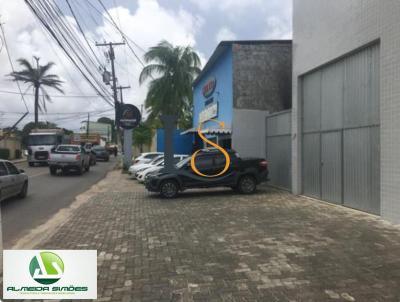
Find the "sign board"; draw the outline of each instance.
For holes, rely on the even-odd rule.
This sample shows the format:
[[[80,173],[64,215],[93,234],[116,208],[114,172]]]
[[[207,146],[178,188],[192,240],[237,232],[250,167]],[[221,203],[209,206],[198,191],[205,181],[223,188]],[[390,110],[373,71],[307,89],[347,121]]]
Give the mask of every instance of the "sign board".
[[[211,96],[215,90],[217,81],[215,77],[211,77],[202,88],[202,92],[204,97],[207,98]]]
[[[138,126],[141,120],[141,114],[138,108],[135,106],[131,104],[121,104],[119,110],[119,114],[118,118],[119,126],[124,129],[132,129]]]
[[[218,103],[216,102],[209,105],[199,113],[199,123],[202,123],[218,116]]]

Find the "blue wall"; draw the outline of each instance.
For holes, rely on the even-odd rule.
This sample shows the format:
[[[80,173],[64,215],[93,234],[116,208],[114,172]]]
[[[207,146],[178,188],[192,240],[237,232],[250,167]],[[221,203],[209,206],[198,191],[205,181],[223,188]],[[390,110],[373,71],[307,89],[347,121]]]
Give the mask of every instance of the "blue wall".
[[[201,79],[194,88],[193,102],[194,106],[193,119],[193,126],[196,127],[198,126],[199,113],[204,109],[206,99],[202,93],[203,86],[206,84],[211,77],[215,77],[217,81],[215,91],[208,99],[212,97],[218,102],[218,117],[215,119],[225,122],[225,128],[231,128],[233,109],[233,90],[232,67],[232,50],[230,47],[222,54],[206,74],[203,75]],[[218,128],[218,125],[214,122],[207,121],[203,126],[203,128]]]
[[[181,135],[179,134],[183,131],[181,130],[175,130],[175,132],[173,138],[173,142],[174,154],[192,154],[192,139],[193,139],[191,135]],[[164,129],[157,129],[157,152],[164,152],[164,141],[165,133]]]

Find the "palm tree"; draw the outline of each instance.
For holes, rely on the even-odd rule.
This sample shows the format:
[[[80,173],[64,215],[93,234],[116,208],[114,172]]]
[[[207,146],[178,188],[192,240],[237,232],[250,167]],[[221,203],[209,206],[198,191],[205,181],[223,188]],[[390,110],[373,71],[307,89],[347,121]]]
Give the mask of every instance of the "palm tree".
[[[17,60],[17,61],[24,69],[20,71],[16,71],[9,74],[13,81],[20,81],[29,84],[28,88],[33,87],[34,89],[35,101],[34,105],[35,125],[38,125],[38,110],[46,112],[47,110],[46,102],[51,102],[51,99],[44,87],[46,86],[54,89],[62,93],[64,93],[61,87],[63,82],[59,79],[58,75],[52,74],[47,74],[52,66],[55,65],[52,61],[43,66],[38,64],[36,68],[33,67],[28,60],[22,58]],[[39,96],[41,92],[43,97],[40,103]],[[38,63],[39,59],[40,58],[34,57]]]
[[[193,98],[192,91],[192,84],[195,78],[200,72],[200,59],[196,52],[189,46],[185,47],[175,46],[166,41],[162,41],[157,45],[152,47],[144,54],[144,60],[148,65],[143,68],[139,80],[140,84],[151,78],[147,95],[145,101],[145,107],[150,110],[149,121],[157,121],[161,115],[175,115],[178,119],[178,125],[182,128],[190,127]]]

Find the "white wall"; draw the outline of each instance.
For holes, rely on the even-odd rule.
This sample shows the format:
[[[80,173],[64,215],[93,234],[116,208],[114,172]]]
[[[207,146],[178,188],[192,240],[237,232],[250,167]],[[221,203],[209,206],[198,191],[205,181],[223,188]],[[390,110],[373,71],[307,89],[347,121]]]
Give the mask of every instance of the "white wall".
[[[238,152],[243,157],[258,157],[265,158],[266,154],[266,117],[269,111],[241,109],[234,109],[233,113],[232,132],[232,148]]]
[[[400,152],[400,1],[396,0],[294,0],[293,35],[293,72],[292,147],[293,151],[292,158],[293,166],[292,191],[297,194],[301,193],[301,135],[299,76],[307,72],[368,44],[377,40],[380,42],[380,93],[381,183],[381,213],[383,217],[394,222],[400,223],[400,163],[398,159]]]

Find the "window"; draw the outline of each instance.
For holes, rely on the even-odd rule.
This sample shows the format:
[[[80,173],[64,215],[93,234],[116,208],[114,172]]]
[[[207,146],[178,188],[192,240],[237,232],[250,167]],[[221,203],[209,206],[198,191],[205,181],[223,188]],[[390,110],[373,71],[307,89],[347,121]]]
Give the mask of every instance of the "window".
[[[3,176],[8,175],[8,172],[3,162],[0,162],[0,176]]]
[[[59,146],[56,151],[59,152],[80,152],[80,147],[78,146],[69,146],[63,145],[65,146]]]
[[[196,157],[195,162],[196,166],[199,170],[204,169],[205,169],[209,168],[213,166],[213,160],[211,156],[199,156],[201,157]]]
[[[8,170],[10,175],[15,175],[19,174],[19,170],[11,163],[9,162],[5,162],[5,164]]]
[[[143,157],[147,159],[152,159],[159,156],[160,154],[155,153],[157,154],[152,153],[154,154],[148,154]]]

